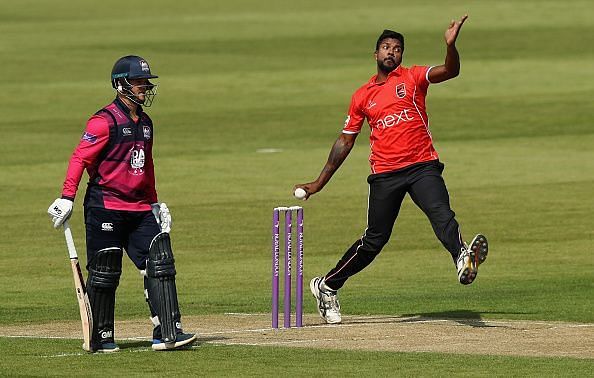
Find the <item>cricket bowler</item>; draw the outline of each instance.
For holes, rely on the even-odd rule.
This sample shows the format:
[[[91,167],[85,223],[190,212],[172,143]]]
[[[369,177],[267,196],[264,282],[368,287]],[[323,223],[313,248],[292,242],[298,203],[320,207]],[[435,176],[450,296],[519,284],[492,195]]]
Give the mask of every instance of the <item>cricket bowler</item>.
[[[374,55],[377,66],[377,73],[354,93],[342,132],[332,147],[328,160],[318,178],[312,182],[294,186],[306,190],[305,199],[321,190],[327,183],[349,154],[366,119],[370,127],[370,156],[371,174],[368,178],[369,188],[367,226],[360,238],[356,240],[334,267],[325,276],[312,278],[310,288],[316,300],[321,317],[328,323],[341,323],[341,316],[337,292],[349,278],[368,266],[380,252],[390,237],[404,197],[408,193],[413,201],[427,216],[437,237],[451,256],[455,265],[459,282],[466,285],[472,283],[477,275],[479,266],[487,257],[488,247],[487,238],[479,233],[468,245],[463,240],[458,223],[450,206],[449,196],[442,174],[444,167],[433,145],[425,103],[425,98],[430,85],[446,81],[458,76],[460,68],[460,59],[455,43],[461,28],[468,16],[464,15],[460,20],[451,22],[445,33],[446,55],[444,64],[435,66],[416,66],[406,67],[401,65],[405,47],[403,34],[385,29],[377,40]]]

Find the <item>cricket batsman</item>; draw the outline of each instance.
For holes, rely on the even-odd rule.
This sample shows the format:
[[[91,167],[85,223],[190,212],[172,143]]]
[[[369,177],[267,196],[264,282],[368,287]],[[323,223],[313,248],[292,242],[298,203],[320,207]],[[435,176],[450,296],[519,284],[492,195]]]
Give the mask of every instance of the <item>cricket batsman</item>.
[[[416,66],[406,67],[401,65],[405,47],[403,34],[385,29],[377,40],[374,55],[377,67],[377,74],[373,76],[353,94],[348,114],[341,134],[333,145],[328,159],[318,178],[312,182],[294,186],[306,190],[305,199],[321,190],[344,161],[350,152],[366,119],[370,127],[370,156],[371,174],[368,178],[369,188],[367,226],[360,238],[356,240],[334,267],[325,276],[312,278],[310,288],[316,300],[321,317],[328,323],[341,323],[341,316],[337,293],[349,278],[368,266],[380,252],[390,237],[404,197],[408,193],[413,201],[427,216],[437,237],[453,259],[459,282],[465,285],[472,283],[477,275],[479,265],[487,258],[488,246],[486,237],[478,233],[468,245],[464,242],[455,215],[450,206],[449,196],[442,174],[444,168],[434,147],[425,106],[425,98],[430,85],[446,81],[458,76],[460,68],[460,59],[455,43],[462,26],[467,19],[467,14],[458,21],[452,20],[445,33],[446,55],[444,64],[433,66]]]
[[[87,288],[93,316],[93,331],[91,337],[91,351],[107,353],[119,350],[114,338],[114,315],[115,295],[121,275],[124,249],[144,278],[144,290],[154,326],[152,350],[169,350],[190,346],[196,339],[196,335],[183,332],[175,282],[176,268],[170,240],[171,216],[165,203],[159,203],[156,190],[152,150],[154,134],[152,121],[142,108],[151,106],[156,92],[156,85],[149,80],[159,77],[152,74],[148,62],[139,56],[126,56],[117,60],[111,72],[111,83],[116,92],[115,100],[95,113],[89,120],[79,142],[70,159],[61,196],[50,205],[48,212],[55,228],[60,227],[72,214],[74,201],[83,172],[86,168],[89,178],[84,203],[88,273]]]

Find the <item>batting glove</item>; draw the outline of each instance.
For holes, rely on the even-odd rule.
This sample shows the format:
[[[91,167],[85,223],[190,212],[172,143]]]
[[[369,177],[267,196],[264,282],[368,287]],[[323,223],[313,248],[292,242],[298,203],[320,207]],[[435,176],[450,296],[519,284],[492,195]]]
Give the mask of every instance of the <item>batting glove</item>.
[[[54,228],[59,228],[65,221],[69,219],[72,213],[73,207],[73,201],[66,199],[62,198],[58,198],[52,203],[48,209],[48,213],[53,223]]]
[[[157,224],[159,224],[162,232],[170,233],[172,224],[172,218],[169,210],[166,203],[152,203],[151,206],[153,214],[155,217]]]

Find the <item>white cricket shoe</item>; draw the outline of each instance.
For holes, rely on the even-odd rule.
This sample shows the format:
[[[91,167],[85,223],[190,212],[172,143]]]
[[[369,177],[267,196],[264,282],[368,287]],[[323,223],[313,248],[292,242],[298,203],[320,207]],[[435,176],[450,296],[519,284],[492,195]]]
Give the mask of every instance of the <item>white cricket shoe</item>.
[[[177,333],[175,342],[170,343],[166,343],[159,339],[153,339],[152,349],[155,351],[162,351],[167,350],[182,349],[191,347],[193,343],[197,340],[197,336],[195,334],[181,333]]]
[[[324,290],[320,287],[323,283],[323,277],[314,277],[310,282],[310,289],[317,303],[318,311],[321,317],[329,324],[336,324],[341,322],[340,305],[338,300],[336,291],[328,290]]]
[[[478,267],[486,260],[488,252],[488,245],[487,238],[483,235],[477,234],[469,245],[465,245],[458,257],[456,265],[459,282],[462,284],[467,285],[472,283],[478,274]]]

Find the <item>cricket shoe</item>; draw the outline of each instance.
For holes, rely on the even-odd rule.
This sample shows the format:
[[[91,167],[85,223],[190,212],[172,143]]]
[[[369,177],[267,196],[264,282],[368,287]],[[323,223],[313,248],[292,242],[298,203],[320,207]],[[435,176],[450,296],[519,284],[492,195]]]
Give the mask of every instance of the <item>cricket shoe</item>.
[[[116,343],[112,342],[106,342],[98,345],[97,344],[95,348],[93,348],[93,352],[98,353],[111,353],[119,351],[120,349]]]
[[[197,336],[195,334],[181,333],[176,334],[176,341],[172,343],[166,343],[160,339],[153,339],[152,349],[156,351],[172,350],[188,348],[197,340]]]
[[[488,252],[488,242],[486,237],[481,234],[477,234],[473,239],[470,244],[465,246],[461,251],[456,262],[458,278],[460,283],[466,285],[471,284],[475,279],[478,273],[478,267],[486,260]]]
[[[341,322],[340,305],[338,300],[336,291],[322,289],[323,279],[320,277],[314,277],[310,282],[310,289],[317,303],[318,311],[321,317],[329,324],[336,324]]]

